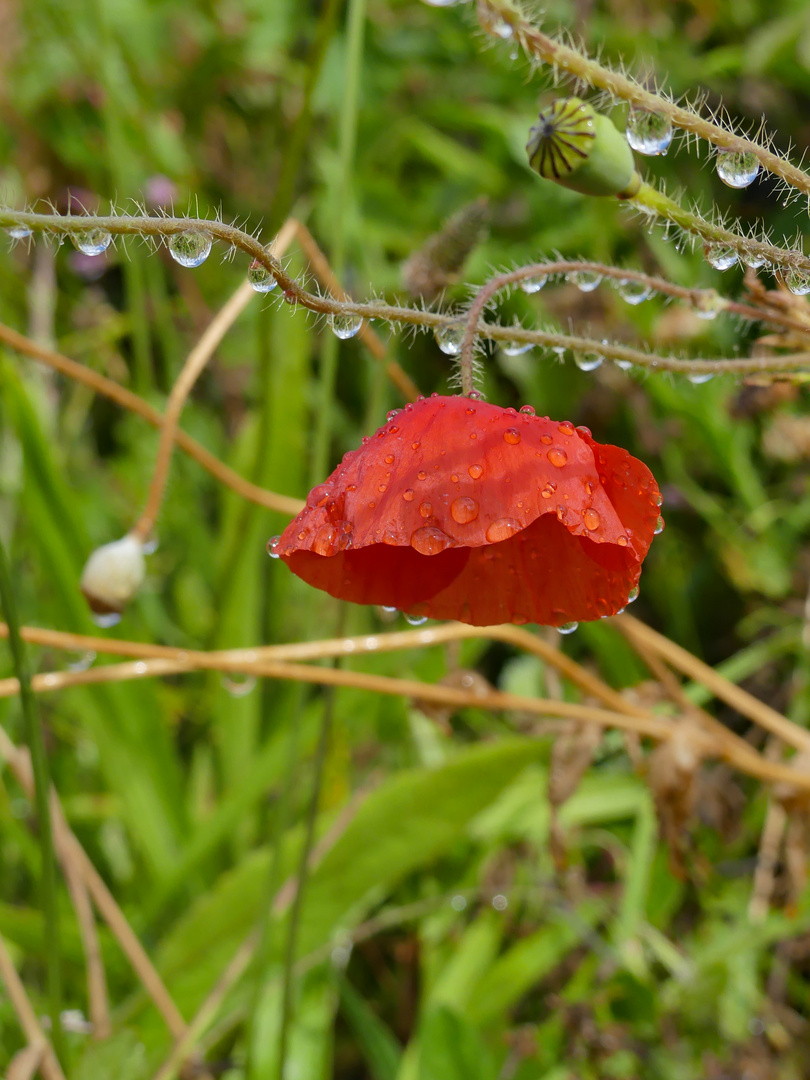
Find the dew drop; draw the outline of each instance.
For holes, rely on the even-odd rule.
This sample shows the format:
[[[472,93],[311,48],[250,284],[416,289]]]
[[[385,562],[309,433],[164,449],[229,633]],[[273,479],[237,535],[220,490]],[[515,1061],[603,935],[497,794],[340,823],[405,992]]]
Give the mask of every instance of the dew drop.
[[[83,253],[90,256],[98,256],[108,249],[113,237],[106,229],[98,228],[91,228],[71,235],[76,248]]]
[[[447,8],[459,5],[464,0],[422,0],[422,2],[429,6],[436,8]]]
[[[432,516],[433,511],[432,504],[426,501],[420,504],[419,508],[419,512],[422,517],[427,519]]]
[[[602,275],[594,271],[584,270],[580,271],[572,271],[566,274],[566,280],[571,283],[576,285],[580,292],[589,293],[595,290],[602,281]]]
[[[503,342],[500,347],[504,355],[508,357],[513,357],[521,355],[531,350],[534,345],[530,342],[520,342],[515,341],[511,342]]]
[[[414,500],[415,495],[414,490],[410,488],[403,491],[402,497],[404,500],[409,502]]]
[[[359,332],[362,325],[362,317],[358,315],[346,314],[333,314],[328,317],[328,323],[332,331],[339,340],[347,340],[356,336]]]
[[[617,539],[618,546],[625,547],[628,545],[628,539],[625,535],[620,535]]]
[[[687,374],[687,378],[689,382],[695,385],[703,384],[709,381],[713,378],[713,373],[709,372],[710,373],[701,373]]]
[[[389,422],[402,412],[402,409],[395,408],[388,411],[386,418]]]
[[[452,356],[458,356],[461,352],[464,333],[463,327],[457,324],[449,324],[435,329],[434,336],[440,349],[445,355]]]
[[[501,518],[491,523],[486,531],[486,540],[492,543],[496,543],[507,539],[515,533],[522,530],[523,526],[519,522],[514,519],[508,518]]]
[[[453,501],[450,508],[453,519],[460,524],[466,524],[473,521],[478,517],[479,511],[478,503],[473,499],[469,497],[459,497]]]
[[[563,635],[569,635],[576,631],[579,625],[577,621],[571,621],[561,625],[556,628],[559,633]]]
[[[613,362],[623,371],[628,371],[632,369],[633,365],[631,361],[618,359]]]
[[[590,531],[594,531],[599,528],[601,521],[600,516],[596,510],[592,508],[587,508],[583,513],[583,522],[586,528]]]
[[[627,604],[633,603],[638,597],[640,593],[640,589],[638,585],[637,585],[630,590],[627,599]]]
[[[206,231],[194,231],[190,230],[171,236],[168,246],[171,257],[182,266],[189,268],[195,268],[199,266],[207,259],[212,247],[212,236]]]
[[[511,445],[517,445],[521,440],[521,436],[519,431],[513,428],[509,428],[504,432],[503,437],[504,441]]]
[[[810,293],[810,276],[804,272],[797,269],[791,269],[785,276],[785,285],[792,294],[802,296]]]
[[[471,390],[467,396],[471,400],[479,401],[484,399],[484,396],[482,392],[477,390]]]
[[[558,521],[562,523],[564,522],[567,516],[567,509],[563,505],[559,504],[556,508],[556,516]]]
[[[541,496],[546,499],[550,498],[556,490],[557,486],[553,481],[548,481],[544,486],[541,491]]]
[[[394,606],[390,606],[382,605],[382,611],[387,614],[392,614],[397,612],[399,610]]]
[[[249,283],[254,290],[259,293],[268,293],[274,289],[277,285],[277,281],[270,271],[259,260],[254,260],[249,264],[247,276]]]
[[[562,421],[558,426],[558,431],[562,434],[570,436],[575,434],[575,428],[573,424],[569,421]]]
[[[277,550],[276,550],[281,539],[280,535],[275,535],[268,540],[267,545],[267,552],[270,557],[274,559],[279,559],[280,555]]]
[[[737,252],[734,249],[722,244],[708,244],[704,246],[704,255],[711,266],[718,270],[723,271],[735,265],[738,260]]]
[[[526,416],[535,416],[536,414],[534,407],[530,405],[524,405],[519,410],[520,414]]]
[[[574,352],[573,357],[576,365],[582,372],[589,372],[597,369],[603,362],[604,358],[599,353],[590,352]]]
[[[643,282],[631,279],[621,279],[618,283],[616,287],[618,293],[625,301],[633,306],[638,305],[647,300],[654,293],[650,286]]]
[[[243,697],[248,695],[255,687],[257,683],[255,676],[233,674],[235,675],[223,675],[221,681],[222,685],[231,696],[236,697]]]
[[[25,239],[33,235],[32,231],[29,227],[22,225],[15,225],[7,228],[6,231],[9,237],[15,240]]]
[[[551,436],[547,434],[542,434],[540,440],[543,444],[547,445],[551,444],[552,440]]]
[[[654,535],[658,535],[664,530],[665,524],[663,517],[659,516],[656,521],[654,529]]]
[[[554,467],[561,468],[566,465],[568,458],[566,451],[559,447],[552,447],[547,453],[548,460]]]
[[[631,148],[639,153],[649,156],[661,155],[666,153],[672,141],[673,133],[671,121],[668,117],[662,114],[642,109],[631,108],[627,119],[625,135]]]
[[[520,282],[520,288],[526,293],[530,295],[540,291],[546,283],[547,279],[547,275],[537,275],[525,279]]]
[[[67,670],[71,672],[81,672],[89,669],[96,659],[97,653],[91,650],[74,653],[67,653],[65,656]]]
[[[656,506],[660,507],[663,503],[663,497],[660,492],[655,495],[653,502]]]
[[[762,267],[766,264],[767,260],[765,256],[751,252],[743,252],[742,257],[742,262],[748,267],[752,269],[758,269]]]
[[[425,471],[424,470],[420,470],[417,474],[417,478],[421,481],[425,480],[427,475]]]
[[[384,457],[385,464],[393,464],[395,460],[395,456],[393,454],[389,454]]]
[[[716,156],[716,170],[719,177],[726,185],[736,189],[746,188],[754,181],[760,170],[760,164],[757,158],[752,152],[740,151],[718,150]]]
[[[699,294],[695,301],[694,308],[696,316],[702,320],[709,321],[714,320],[717,316],[722,307],[722,303],[721,299],[717,293],[711,290]]]
[[[121,620],[121,614],[118,612],[108,612],[104,613],[91,613],[91,617],[95,624],[102,628],[110,628],[117,625]]]
[[[420,626],[427,622],[429,616],[423,615],[422,616],[403,613],[406,622],[413,626]]]
[[[326,524],[320,527],[316,535],[312,545],[312,550],[317,554],[323,556],[333,556],[336,550],[337,531],[334,526]]]
[[[439,553],[454,545],[454,541],[437,527],[425,526],[415,531],[410,538],[410,545],[421,554],[431,556]]]
[[[468,467],[468,472],[471,478],[475,479],[479,479],[483,474],[483,467],[479,464],[474,464]]]

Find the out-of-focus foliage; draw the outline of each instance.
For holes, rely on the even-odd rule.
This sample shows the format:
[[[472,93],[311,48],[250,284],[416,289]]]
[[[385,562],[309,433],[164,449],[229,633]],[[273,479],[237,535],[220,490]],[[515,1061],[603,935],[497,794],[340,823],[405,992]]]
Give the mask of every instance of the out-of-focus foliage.
[[[317,828],[323,835],[360,788],[367,791],[354,819],[312,875],[305,896],[287,1076],[344,1080],[521,1080],[614,1077],[798,1079],[808,1074],[808,893],[781,909],[786,877],[778,866],[774,912],[757,924],[747,914],[768,793],[716,766],[703,777],[679,875],[658,835],[653,797],[611,733],[560,815],[566,867],[552,859],[547,788],[553,740],[509,733],[512,719],[465,711],[443,732],[412,703],[341,689]],[[48,198],[61,210],[110,201],[215,213],[272,231],[293,212],[332,253],[341,203],[338,146],[346,62],[345,10],[338,2],[29,1],[4,11],[0,41],[0,193],[13,206]],[[150,952],[183,1014],[190,1019],[268,903],[268,875],[277,885],[296,869],[323,693],[306,686],[269,681],[252,688],[197,675],[74,689],[41,699],[55,781],[71,823]],[[806,653],[810,438],[802,384],[767,389],[653,376],[640,380],[607,365],[587,374],[532,352],[510,358],[493,352],[484,365],[487,397],[581,423],[647,461],[664,491],[667,531],[653,545],[634,612],[804,724],[810,707]],[[368,0],[355,163],[339,226],[346,242],[345,286],[356,295],[401,295],[400,264],[462,206],[487,195],[491,230],[467,262],[463,277],[480,284],[494,267],[560,253],[660,272],[676,282],[741,292],[741,271],[719,273],[616,205],[537,182],[522,149],[547,83],[504,44],[485,42],[466,6],[442,11],[412,0]],[[93,628],[76,584],[89,550],[127,531],[146,493],[158,436],[141,421],[6,350],[0,353],[0,531],[11,546],[24,622],[87,633]],[[0,254],[0,319],[135,389],[160,409],[190,345],[244,276],[245,265],[213,258],[193,273],[135,242],[93,260],[72,249],[19,243]],[[113,635],[198,649],[304,640],[336,633],[337,607],[266,558],[265,542],[285,520],[241,501],[177,454],[146,587]],[[677,94],[704,89],[710,102],[753,124],[764,111],[780,146],[810,144],[810,12],[803,0],[651,4],[558,2],[547,4],[546,24],[566,27],[609,59],[652,70]],[[310,482],[320,356],[330,332],[301,313],[258,298],[228,335],[184,413],[182,426],[233,467],[269,489],[303,497]],[[653,298],[632,309],[607,285],[587,294],[563,285],[503,299],[502,317],[590,327],[595,334],[711,356],[750,350],[757,332]],[[204,1056],[230,1080],[274,1075],[285,920],[271,920],[270,947],[222,1005]],[[0,925],[38,1008],[43,1000],[37,853],[29,805],[7,773],[0,783]],[[107,1046],[70,1034],[68,1078],[150,1077],[169,1050],[168,1034],[106,931],[101,935],[117,1034]],[[540,661],[480,642],[349,660],[364,671],[432,681],[474,666],[499,688],[535,695],[555,686]],[[741,193],[724,188],[701,154],[677,142],[667,157],[643,162],[649,173],[750,221],[764,216],[779,235],[806,231],[807,211],[779,205],[766,178]],[[333,462],[402,402],[355,340],[341,345],[330,445]],[[649,677],[612,625],[584,625],[564,646],[620,689]],[[425,393],[447,390],[451,368],[431,337],[398,335],[389,348]],[[86,1009],[82,954],[67,893],[62,893],[66,1008]],[[0,996],[0,1069],[23,1043],[8,998]],[[372,633],[390,626],[376,610],[348,611],[346,632]],[[78,659],[32,647],[35,668],[48,671]],[[21,741],[18,703],[1,699],[0,722]],[[353,930],[367,917],[380,920],[377,932],[349,947]]]

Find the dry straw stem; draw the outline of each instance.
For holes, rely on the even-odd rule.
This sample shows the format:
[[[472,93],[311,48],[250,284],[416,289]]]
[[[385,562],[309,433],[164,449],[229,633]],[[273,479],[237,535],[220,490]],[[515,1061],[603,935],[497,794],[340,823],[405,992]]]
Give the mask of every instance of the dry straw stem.
[[[59,353],[38,344],[11,328],[0,323],[0,341],[15,351],[37,361],[79,383],[112,400],[121,407],[141,417],[152,426],[159,429],[164,423],[163,416],[139,396],[126,388],[85,366]],[[302,500],[267,491],[246,480],[218,459],[184,431],[178,429],[175,437],[178,446],[219,481],[244,498],[268,509],[295,516],[304,505]]]
[[[653,630],[645,624],[625,613],[617,618],[617,625],[630,638],[640,642],[690,678],[706,687],[718,698],[767,731],[779,737],[788,745],[799,751],[810,751],[810,732],[800,727],[769,706],[735,684],[719,675],[708,665],[680,646]]]
[[[36,1014],[17,972],[2,936],[0,934],[0,976],[28,1043],[34,1047],[42,1047],[41,1071],[45,1080],[65,1080],[64,1074],[54,1052],[41,1027]]]
[[[179,1038],[185,1030],[185,1023],[155,968],[113,897],[79,842],[68,826],[56,794],[51,791],[50,810],[57,853],[63,865],[68,860],[75,866],[98,910],[104,919],[161,1015],[174,1038]],[[34,789],[29,752],[16,746],[0,726],[0,756],[8,762],[19,784],[30,798]]]
[[[52,672],[33,676],[33,691],[44,692],[79,685],[190,672],[196,669],[209,669],[338,686],[349,686],[385,694],[419,699],[451,707],[471,707],[524,712],[545,717],[554,716],[613,727],[664,741],[674,736],[674,724],[630,704],[594,676],[534,635],[513,626],[478,628],[455,623],[430,629],[306,643],[206,653],[131,642],[113,641],[24,627],[24,639],[57,647],[111,652],[120,655],[141,655],[143,659],[76,672]],[[291,663],[289,659],[321,659],[331,656],[409,648],[469,637],[479,637],[510,642],[545,659],[587,692],[608,706],[608,710],[564,702],[519,697],[494,691],[484,694],[451,687]],[[785,764],[767,762],[734,734],[719,726],[698,739],[698,750],[706,756],[718,756],[747,774],[769,782],[786,781],[803,790],[810,790],[810,778]],[[18,688],[15,678],[0,681],[0,697],[16,694]],[[709,668],[714,681],[726,682]],[[783,726],[795,727],[782,716]],[[0,623],[0,638],[6,631]]]
[[[437,330],[457,325],[463,316],[387,304],[379,301],[359,302],[315,295],[302,288],[253,236],[235,227],[216,220],[141,216],[88,216],[76,217],[5,210],[0,210],[0,226],[24,225],[33,230],[72,233],[98,227],[118,235],[171,236],[190,231],[204,231],[245,253],[265,267],[280,284],[285,301],[325,315],[357,315],[361,317]],[[484,339],[567,349],[577,352],[597,352],[610,359],[626,361],[640,368],[686,374],[716,373],[719,369],[728,374],[748,375],[780,373],[803,370],[810,366],[810,352],[746,359],[693,360],[664,356],[584,337],[530,330],[493,323],[479,323],[477,335]]]
[[[645,89],[634,80],[620,72],[611,71],[575,49],[544,34],[508,0],[478,0],[478,15],[483,29],[489,30],[493,23],[493,14],[512,26],[513,35],[530,55],[594,88],[601,90],[638,108],[664,115],[678,128],[705,140],[724,150],[753,154],[764,168],[777,176],[786,184],[810,197],[810,176],[768,148],[702,117],[692,110],[678,105],[659,94]]]

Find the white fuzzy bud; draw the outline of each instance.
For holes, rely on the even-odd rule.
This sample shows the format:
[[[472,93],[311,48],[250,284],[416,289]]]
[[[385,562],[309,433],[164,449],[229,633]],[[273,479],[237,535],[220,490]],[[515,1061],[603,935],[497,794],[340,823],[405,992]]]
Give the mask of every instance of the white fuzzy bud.
[[[104,545],[92,552],[83,569],[79,586],[93,612],[101,616],[120,613],[135,594],[142,583],[145,575],[145,561],[142,541],[134,535],[127,535],[121,539]]]

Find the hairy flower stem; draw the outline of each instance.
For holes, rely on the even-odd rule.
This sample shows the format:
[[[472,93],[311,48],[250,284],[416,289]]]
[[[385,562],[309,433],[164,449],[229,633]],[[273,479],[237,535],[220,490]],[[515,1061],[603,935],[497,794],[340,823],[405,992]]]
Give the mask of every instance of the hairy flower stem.
[[[810,259],[799,252],[782,249],[767,242],[743,236],[731,230],[719,226],[684,208],[667,195],[645,182],[629,202],[644,212],[650,212],[673,223],[685,231],[709,244],[716,244],[730,247],[741,257],[748,255],[763,257],[769,264],[786,270],[796,269],[810,274]]]
[[[51,783],[43,734],[24,649],[13,588],[11,571],[3,545],[0,541],[0,600],[8,629],[8,637],[14,667],[18,681],[21,705],[34,780],[34,793],[41,860],[41,883],[44,929],[44,949],[47,980],[48,1007],[51,1023],[51,1036],[56,1057],[64,1062],[64,1042],[61,1024],[61,993],[60,942],[56,885],[56,862],[51,821],[50,800]]]
[[[665,116],[676,127],[711,143],[718,148],[738,153],[752,153],[763,167],[806,196],[810,196],[810,175],[759,143],[731,131],[701,116],[695,110],[677,105],[660,94],[647,90],[632,78],[607,68],[581,52],[543,33],[527,19],[511,0],[478,0],[478,19],[483,29],[491,34],[498,23],[506,23],[511,29],[511,35],[529,55],[549,65],[557,72],[563,72],[596,89],[602,90],[633,106]]]
[[[142,216],[137,217],[41,214],[0,209],[0,226],[24,225],[31,229],[59,234],[71,234],[95,227],[106,229],[115,235],[165,237],[189,231],[203,231],[240,250],[266,267],[280,285],[285,300],[321,314],[344,314],[420,327],[433,330],[459,323],[459,313],[443,313],[375,302],[367,303],[313,294],[302,288],[255,237],[235,227],[215,220]],[[596,351],[607,359],[628,361],[639,368],[687,374],[692,373],[751,375],[802,371],[810,368],[810,352],[747,359],[725,358],[692,360],[654,354],[620,345],[578,336],[512,327],[481,321],[475,331],[480,338],[581,351]]]

